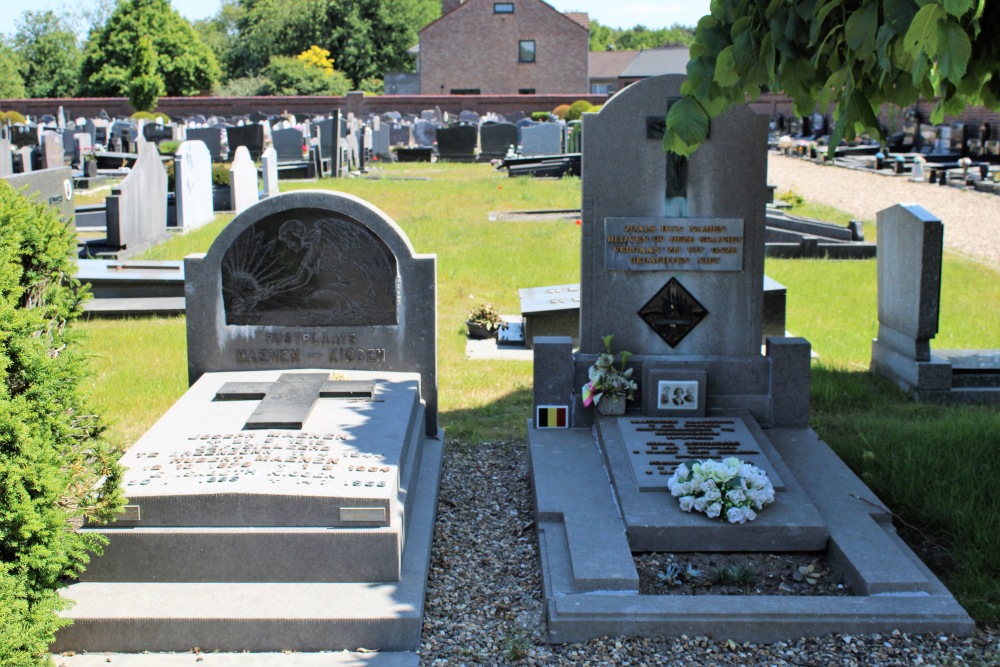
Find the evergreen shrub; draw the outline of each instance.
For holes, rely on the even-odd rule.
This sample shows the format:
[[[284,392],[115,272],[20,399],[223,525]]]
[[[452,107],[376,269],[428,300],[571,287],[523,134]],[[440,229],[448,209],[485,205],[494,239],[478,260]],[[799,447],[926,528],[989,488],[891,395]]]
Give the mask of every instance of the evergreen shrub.
[[[26,199],[0,180],[0,666],[9,667],[49,666],[48,648],[57,629],[68,622],[56,614],[68,604],[56,592],[82,571],[91,554],[100,552],[102,540],[75,530],[86,519],[105,521],[122,508],[121,472],[114,449],[102,436],[104,425],[89,407],[81,389],[88,370],[70,323],[80,316],[87,293],[73,276],[74,234],[51,209]]]

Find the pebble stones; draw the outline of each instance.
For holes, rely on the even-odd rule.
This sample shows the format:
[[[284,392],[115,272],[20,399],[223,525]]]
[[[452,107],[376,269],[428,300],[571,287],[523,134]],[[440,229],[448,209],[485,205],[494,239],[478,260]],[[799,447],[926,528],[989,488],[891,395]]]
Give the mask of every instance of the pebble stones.
[[[959,664],[1000,665],[1000,635],[981,631],[969,638],[894,633],[870,635],[831,635],[770,644],[737,643],[721,638],[693,637],[644,638],[599,638],[583,644],[545,645],[545,622],[525,444],[501,442],[470,445],[454,441],[447,444],[424,615],[420,663],[424,667],[471,665],[519,665],[542,666],[583,665],[680,666],[685,665],[778,666],[821,665],[899,667]]]

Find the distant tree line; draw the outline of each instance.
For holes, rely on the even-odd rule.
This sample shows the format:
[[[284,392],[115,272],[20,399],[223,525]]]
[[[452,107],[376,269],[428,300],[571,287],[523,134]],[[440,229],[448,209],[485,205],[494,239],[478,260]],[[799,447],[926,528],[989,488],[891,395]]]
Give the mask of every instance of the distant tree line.
[[[641,25],[626,29],[613,28],[603,25],[592,19],[590,23],[590,51],[623,50],[646,50],[670,46],[690,46],[694,40],[696,28],[683,26],[676,24],[669,28],[651,29]]]
[[[419,30],[440,16],[440,0],[224,0],[215,16],[191,23],[174,11],[169,0],[92,0],[79,4],[85,29],[79,30],[72,16],[48,10],[26,10],[16,21],[15,34],[0,37],[0,98],[119,97],[128,97],[137,110],[151,110],[160,96],[227,95],[340,95],[352,90],[381,93],[383,73],[415,71],[416,60],[408,51],[417,43]],[[692,43],[695,29],[677,26],[652,30],[640,25],[629,29],[611,28],[591,20],[590,50],[637,50]]]

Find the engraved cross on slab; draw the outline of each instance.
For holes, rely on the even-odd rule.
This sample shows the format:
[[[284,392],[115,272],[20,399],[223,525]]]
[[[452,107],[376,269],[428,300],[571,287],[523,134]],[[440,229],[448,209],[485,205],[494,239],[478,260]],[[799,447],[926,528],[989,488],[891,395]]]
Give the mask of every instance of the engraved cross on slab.
[[[245,424],[244,430],[279,429],[302,429],[318,398],[333,398],[372,399],[374,391],[374,381],[330,381],[328,373],[284,373],[274,382],[232,382],[224,384],[215,395],[215,401],[236,401],[259,400],[259,404]]]

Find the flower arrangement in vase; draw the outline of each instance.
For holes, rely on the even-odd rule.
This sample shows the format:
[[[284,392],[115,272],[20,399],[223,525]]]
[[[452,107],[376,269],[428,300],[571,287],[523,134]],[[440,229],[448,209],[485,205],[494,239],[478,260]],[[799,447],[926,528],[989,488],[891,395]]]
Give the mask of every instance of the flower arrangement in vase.
[[[492,303],[483,303],[471,310],[467,317],[466,322],[468,334],[470,338],[482,339],[492,338],[496,336],[500,328],[506,326],[501,316],[495,309]]]
[[[620,367],[615,367],[615,356],[611,349],[612,335],[607,335],[602,338],[605,350],[588,370],[589,381],[582,388],[584,406],[593,404],[598,411],[606,415],[619,415],[624,414],[626,400],[632,400],[638,387],[632,376],[634,368],[627,368],[627,362],[632,354],[625,350],[620,351]]]

